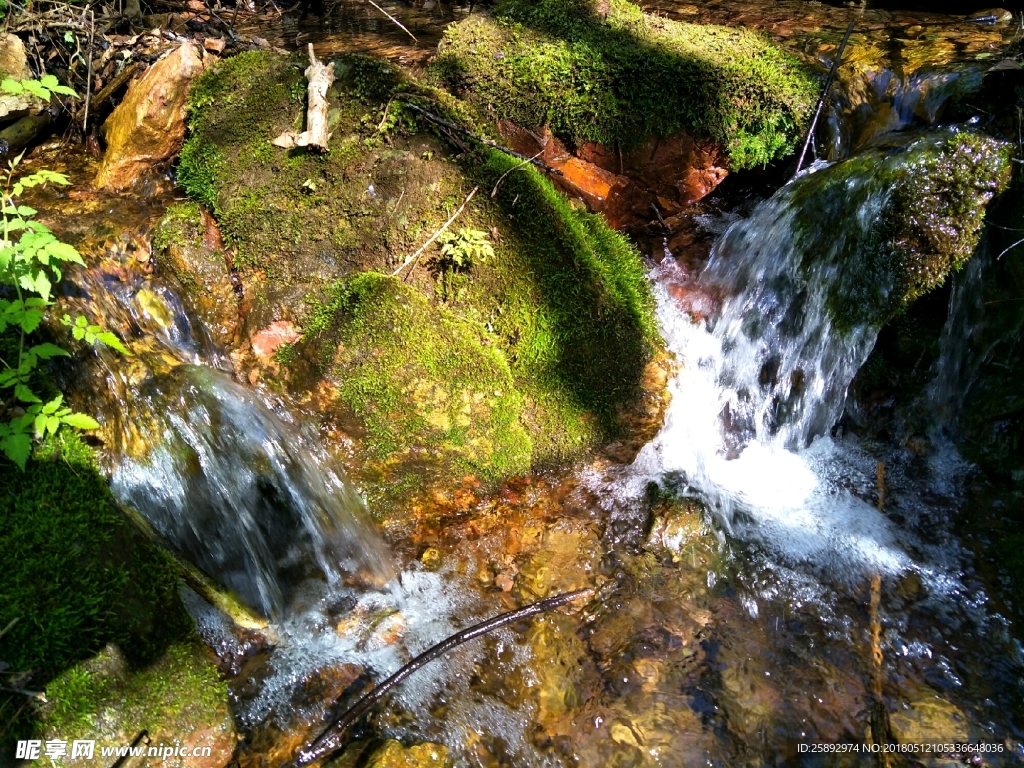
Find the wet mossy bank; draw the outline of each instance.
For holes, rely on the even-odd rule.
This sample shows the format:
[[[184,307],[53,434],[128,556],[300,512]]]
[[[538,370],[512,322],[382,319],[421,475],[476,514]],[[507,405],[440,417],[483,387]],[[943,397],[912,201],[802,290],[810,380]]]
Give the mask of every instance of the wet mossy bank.
[[[458,152],[402,104],[410,100],[480,128],[482,122],[466,104],[407,78],[390,64],[349,56],[336,63],[338,79],[330,95],[332,136],[328,154],[276,148],[270,141],[285,130],[301,127],[305,106],[304,63],[257,51],[226,60],[206,73],[193,87],[190,135],[180,158],[179,179],[191,196],[214,213],[244,289],[240,343],[234,355],[251,380],[285,387],[353,441],[351,469],[374,501],[398,501],[435,482],[445,485],[469,475],[486,482],[574,459],[623,432],[622,413],[641,397],[644,372],[660,342],[653,319],[652,301],[638,251],[600,219],[572,206],[537,171],[498,151],[470,146]],[[262,330],[274,327],[296,327],[303,335],[267,359],[251,346]],[[478,191],[439,242],[399,269],[462,205],[475,187]]]
[[[166,657],[169,647],[197,642],[188,616],[178,597],[178,572],[168,557],[137,531],[117,507],[90,449],[75,432],[65,429],[38,445],[24,472],[0,457],[0,544],[4,565],[0,578],[0,659],[4,664],[4,689],[0,694],[0,744],[6,765],[13,754],[13,740],[38,737],[42,728],[93,711],[89,699],[68,687],[69,669],[111,643],[122,649],[126,676]],[[78,722],[73,738],[94,738],[92,726]],[[47,704],[12,690],[46,691]],[[205,660],[205,682],[216,683],[216,670]],[[70,739],[71,729],[55,735]]]
[[[440,81],[491,116],[532,130],[549,126],[554,134],[572,146],[594,143],[628,150],[653,137],[665,137],[681,132],[712,142],[725,151],[731,170],[762,166],[792,152],[813,107],[819,88],[816,77],[795,57],[779,48],[761,33],[747,29],[683,23],[648,14],[625,0],[540,0],[501,0],[490,14],[477,14],[445,31],[434,70]]]

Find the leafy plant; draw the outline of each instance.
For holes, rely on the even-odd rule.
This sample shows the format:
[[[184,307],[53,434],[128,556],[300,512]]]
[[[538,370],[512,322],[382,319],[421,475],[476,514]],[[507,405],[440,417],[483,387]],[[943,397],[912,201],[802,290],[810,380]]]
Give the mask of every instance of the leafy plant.
[[[9,162],[0,207],[3,228],[0,244],[0,286],[7,286],[0,299],[0,335],[12,327],[18,335],[17,359],[12,362],[0,359],[0,451],[23,470],[31,450],[33,436],[38,439],[56,432],[62,424],[81,429],[93,429],[99,426],[96,421],[63,405],[63,394],[44,402],[32,388],[32,378],[40,360],[70,355],[64,348],[52,343],[26,344],[27,337],[38,328],[45,316],[55,284],[62,279],[61,264],[65,262],[84,264],[78,250],[60,240],[45,226],[32,218],[38,211],[16,202],[26,189],[51,183],[66,185],[70,183],[65,175],[45,169],[14,179],[14,173],[22,158],[21,154]],[[131,354],[115,335],[81,317],[73,320],[66,314],[62,323],[71,327],[74,338],[91,344],[103,343],[125,354]],[[71,91],[61,86],[53,87],[45,77],[43,81],[46,90],[61,93]],[[38,95],[38,89],[25,88]],[[5,80],[1,87],[10,90]]]
[[[69,87],[60,85],[56,77],[52,75],[45,75],[39,80],[29,79],[15,80],[11,78],[6,78],[0,81],[0,89],[12,94],[18,95],[27,92],[45,101],[50,102],[51,94],[55,93],[72,97],[77,97],[76,92]]]
[[[441,244],[440,255],[438,259],[438,266],[444,271],[465,271],[472,267],[477,261],[483,262],[488,257],[494,257],[493,248],[487,238],[488,233],[470,228],[462,228],[458,233],[446,232],[438,239]]]

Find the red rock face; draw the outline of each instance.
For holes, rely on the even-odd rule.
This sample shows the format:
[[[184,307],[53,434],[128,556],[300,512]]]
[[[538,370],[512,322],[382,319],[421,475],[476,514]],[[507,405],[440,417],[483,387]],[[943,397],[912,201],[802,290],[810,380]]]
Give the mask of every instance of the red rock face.
[[[506,121],[499,124],[501,134],[517,152],[532,156],[543,150],[542,157],[545,163],[561,172],[562,176],[552,175],[551,180],[565,192],[583,200],[590,210],[601,213],[613,228],[620,229],[649,222],[656,217],[650,207],[655,204],[664,217],[672,216],[712,192],[728,173],[718,149],[711,145],[696,141],[684,133],[662,138],[652,138],[626,154],[602,144],[586,144],[572,152],[546,128],[540,135]]]
[[[293,343],[301,337],[301,331],[292,323],[288,321],[275,321],[257,333],[252,342],[252,350],[260,359],[269,360],[282,345],[288,343]]]

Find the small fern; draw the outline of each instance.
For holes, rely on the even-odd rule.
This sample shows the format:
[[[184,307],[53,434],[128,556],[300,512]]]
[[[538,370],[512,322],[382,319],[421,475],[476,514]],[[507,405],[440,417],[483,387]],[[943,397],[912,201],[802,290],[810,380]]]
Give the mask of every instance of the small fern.
[[[486,232],[469,228],[462,228],[458,233],[446,232],[439,239],[441,246],[438,262],[438,267],[443,271],[465,271],[471,268],[475,263],[485,261],[489,257],[494,257],[494,250],[487,238]]]

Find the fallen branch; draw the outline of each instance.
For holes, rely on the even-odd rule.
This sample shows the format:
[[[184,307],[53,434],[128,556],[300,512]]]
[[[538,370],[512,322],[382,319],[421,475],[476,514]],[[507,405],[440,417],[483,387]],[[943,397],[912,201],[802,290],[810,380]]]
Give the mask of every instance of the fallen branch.
[[[396,277],[411,261],[413,266],[410,269],[410,276],[415,266],[416,262],[427,247],[437,239],[455,220],[462,212],[478,190],[478,187],[474,187],[472,191],[466,197],[462,204],[442,226],[412,255],[406,258],[403,262],[391,275]]]
[[[409,102],[401,102],[406,106],[438,125],[462,134],[474,140],[510,155],[529,162],[551,174],[558,175],[563,175],[561,171],[546,164],[536,156],[532,158],[502,145],[492,140],[474,133],[463,127]]]
[[[417,38],[400,22],[394,17],[378,5],[372,0],[367,0],[370,4],[382,13],[404,31],[418,44]]]
[[[39,133],[51,123],[51,117],[49,111],[45,110],[37,115],[26,115],[0,132],[0,157],[12,156],[16,154],[22,149],[28,146]]]
[[[492,199],[495,197],[499,187],[503,180],[511,173],[533,162],[543,154],[544,149],[541,149],[537,154],[530,158],[521,161],[520,163],[504,172],[499,178],[493,188],[490,196]]]
[[[327,93],[334,80],[334,70],[333,65],[321,63],[315,56],[313,45],[311,42],[308,47],[310,62],[304,73],[308,81],[307,130],[300,134],[288,130],[276,138],[271,142],[276,146],[287,149],[295,147],[310,147],[321,152],[327,152],[330,136],[328,125],[328,108]]]
[[[300,750],[296,762],[296,766],[305,766],[338,750],[341,745],[341,738],[347,728],[353,724],[389,691],[414,672],[456,647],[470,640],[517,621],[553,609],[580,598],[592,596],[595,590],[588,588],[547,598],[522,608],[502,614],[457,633],[437,644],[415,658],[363,697],[336,720],[308,747]]]

